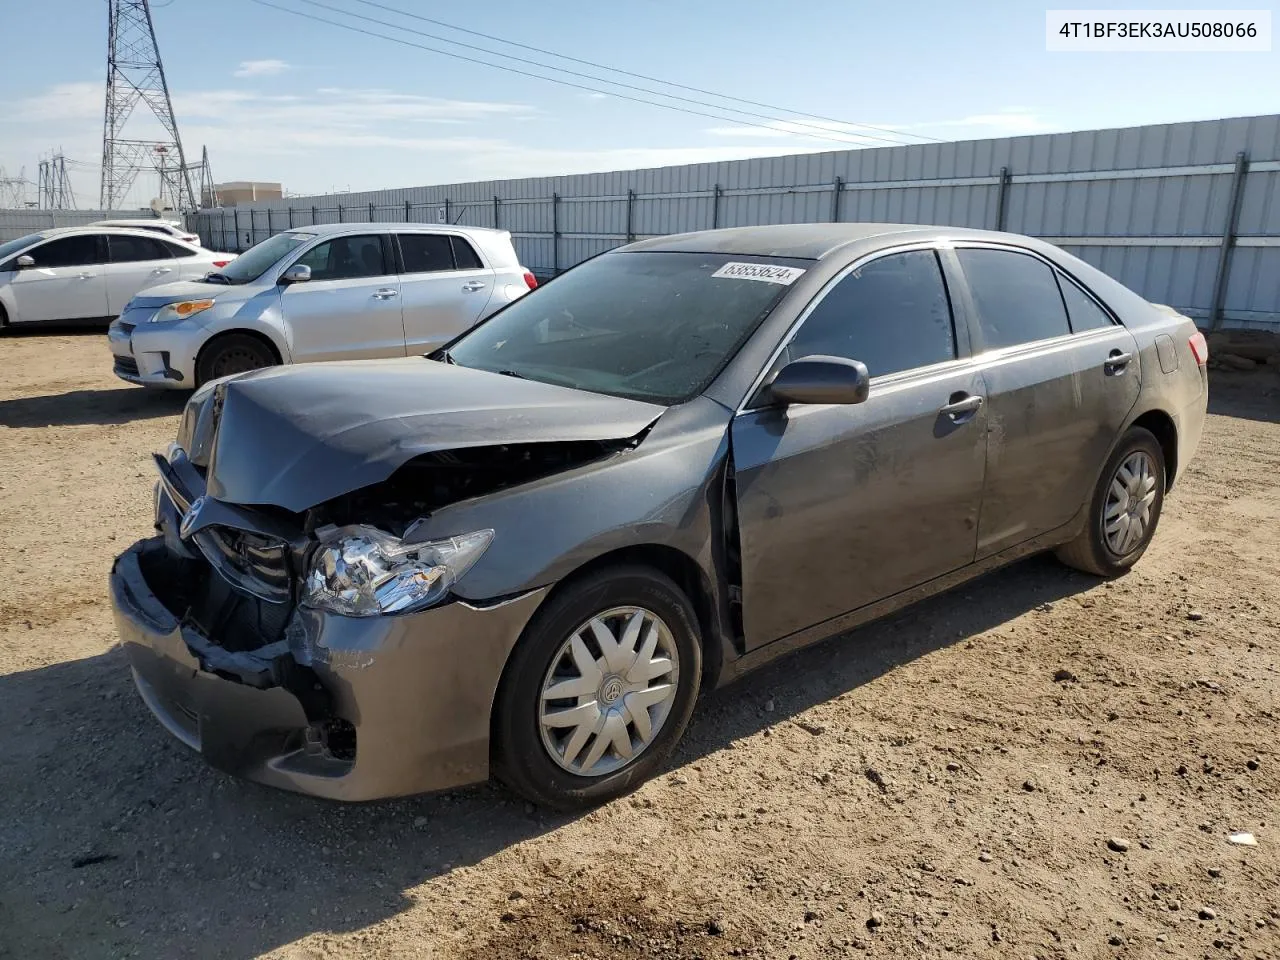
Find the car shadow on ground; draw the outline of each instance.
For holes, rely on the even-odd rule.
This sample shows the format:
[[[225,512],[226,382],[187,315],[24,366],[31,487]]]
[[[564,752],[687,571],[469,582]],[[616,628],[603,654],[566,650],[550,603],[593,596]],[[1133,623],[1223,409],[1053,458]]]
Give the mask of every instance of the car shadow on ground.
[[[72,391],[65,393],[0,400],[0,426],[20,428],[79,425],[109,425],[176,415],[181,412],[188,395],[184,392],[123,386],[116,389],[93,389]]]
[[[0,677],[0,749],[7,787],[0,792],[0,923],[13,956],[82,957],[112,955],[250,958],[316,932],[339,933],[360,930],[412,908],[420,883],[462,867],[478,864],[517,843],[557,829],[575,818],[536,809],[500,788],[488,785],[440,795],[348,806],[279,792],[219,774],[164,734],[133,692],[123,654],[116,648],[101,655]],[[951,644],[958,643],[1044,604],[1085,590],[1098,582],[1042,557],[1030,559],[854,632],[792,654],[705,698],[670,767],[679,768]],[[549,884],[577,865],[543,861]]]
[[[1212,414],[1272,423],[1280,423],[1280,368],[1269,367],[1247,372],[1217,370],[1211,371],[1208,413]]]

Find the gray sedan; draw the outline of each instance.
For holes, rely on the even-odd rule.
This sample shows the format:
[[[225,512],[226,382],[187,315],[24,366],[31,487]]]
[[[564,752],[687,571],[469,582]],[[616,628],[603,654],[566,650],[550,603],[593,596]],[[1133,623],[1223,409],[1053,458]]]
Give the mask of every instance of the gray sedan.
[[[1197,449],[1207,404],[1206,343],[1188,318],[1149,302],[1054,246],[1011,234],[906,225],[829,223],[709,231],[634,243],[593,259],[515,302],[427,358],[316,364],[215,380],[192,395],[171,448],[157,459],[156,534],[120,555],[110,577],[115,616],[142,697],[169,731],[220,768],[280,787],[347,801],[421,792],[498,777],[532,801],[562,808],[594,803],[625,792],[661,767],[687,725],[698,694],[797,647],[840,632],[1021,557],[1053,548],[1067,564],[1100,576],[1120,575],[1139,559],[1153,537],[1167,491]]]

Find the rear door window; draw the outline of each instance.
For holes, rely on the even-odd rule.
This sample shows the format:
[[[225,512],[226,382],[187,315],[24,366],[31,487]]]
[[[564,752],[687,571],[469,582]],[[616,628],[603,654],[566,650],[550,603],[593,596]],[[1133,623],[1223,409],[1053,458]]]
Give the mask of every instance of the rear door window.
[[[199,252],[178,245],[169,241],[161,240],[161,244],[171,257],[178,258],[184,258],[196,256]]]
[[[470,243],[464,238],[452,235],[451,239],[456,269],[460,270],[479,269],[483,266],[479,257]]]
[[[949,300],[936,255],[931,249],[893,254],[875,259],[844,277],[823,296],[804,322],[789,347],[789,359],[823,354],[863,362],[872,376],[882,376],[950,360],[956,357],[954,329]]]
[[[162,241],[157,238],[125,235],[107,235],[111,263],[137,262],[170,259],[171,255]]]
[[[381,235],[374,234],[340,237],[321,243],[300,257],[296,263],[310,267],[312,282],[384,276],[392,272],[386,266]]]
[[[1058,280],[1067,309],[1072,332],[1077,333],[1095,329],[1108,328],[1114,325],[1112,318],[1098,303],[1069,278],[1059,272]]]
[[[454,260],[450,238],[444,235],[420,233],[398,234],[405,274],[426,273],[454,270]]]
[[[956,252],[968,282],[979,316],[979,323],[984,345],[987,349],[999,349],[1070,334],[1066,310],[1052,268],[1036,257],[1013,251],[983,248],[958,248]]]

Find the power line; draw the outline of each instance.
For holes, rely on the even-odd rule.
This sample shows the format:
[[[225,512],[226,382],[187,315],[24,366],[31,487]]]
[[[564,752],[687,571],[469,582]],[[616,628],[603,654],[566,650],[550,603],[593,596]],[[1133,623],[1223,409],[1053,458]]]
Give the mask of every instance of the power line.
[[[790,114],[847,126],[854,126],[902,136],[909,136],[932,142],[945,142],[936,138],[863,123],[844,121],[716,92],[606,65],[478,31],[392,7],[374,0],[355,0],[366,5],[460,32],[613,73],[624,75],[713,97],[762,108],[778,113]]]
[[[803,127],[816,130],[825,135],[849,136],[865,140],[874,140],[896,145],[904,145],[906,141],[852,131],[833,130],[830,126],[822,126],[813,123],[764,114],[675,94],[604,77],[597,76],[461,41],[353,12],[349,10],[316,0],[298,0],[300,2],[348,17],[396,30],[400,30],[463,48],[477,51],[484,54],[534,66],[542,69],[599,83],[604,83],[647,94],[728,112],[767,121],[773,124],[783,123],[793,127]],[[375,3],[370,5],[398,14],[435,23],[441,22]],[[829,121],[842,126],[863,126],[892,133],[897,132],[858,124],[850,124],[839,121]],[[784,113],[793,112],[771,107],[769,109]],[[554,57],[559,55],[545,51],[538,51]],[[664,81],[645,77],[661,85]],[[803,130],[791,130],[796,133],[807,133]],[[508,42],[497,38],[491,38],[501,42]],[[612,70],[606,66],[598,69]],[[369,0],[357,0],[365,3]],[[711,96],[720,96],[712,92]]]
[[[334,26],[352,32],[388,41],[448,57],[489,67],[507,72],[590,92],[603,94],[621,99],[711,119],[777,131],[777,127],[717,114],[713,114],[646,99],[543,75],[474,58],[418,43],[398,37],[390,36],[312,14],[282,6],[269,0],[251,0],[256,4],[288,13],[301,18]],[[850,140],[797,130],[796,135],[846,145],[858,145]],[[849,134],[848,136],[863,139],[873,139],[867,135]]]

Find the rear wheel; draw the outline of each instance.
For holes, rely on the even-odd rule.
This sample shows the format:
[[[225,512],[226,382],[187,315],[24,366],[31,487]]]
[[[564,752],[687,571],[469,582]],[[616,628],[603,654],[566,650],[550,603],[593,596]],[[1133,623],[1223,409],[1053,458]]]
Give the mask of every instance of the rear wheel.
[[[495,772],[512,789],[538,804],[560,809],[574,809],[609,800],[639,785],[663,765],[688,723],[698,691],[702,664],[696,617],[688,599],[674,582],[657,571],[642,567],[620,567],[593,574],[569,586],[541,610],[513,654],[497,701],[494,728]]]
[[[1088,523],[1076,539],[1058,549],[1057,557],[1067,565],[1096,575],[1110,577],[1124,573],[1142,556],[1154,535],[1160,516],[1166,482],[1165,465],[1162,449],[1155,436],[1143,428],[1135,427],[1127,431],[1104,467],[1091,502]]]
[[[275,365],[279,362],[272,350],[260,340],[248,334],[232,333],[217,337],[203,347],[198,357],[196,368],[197,386],[222,377]]]

